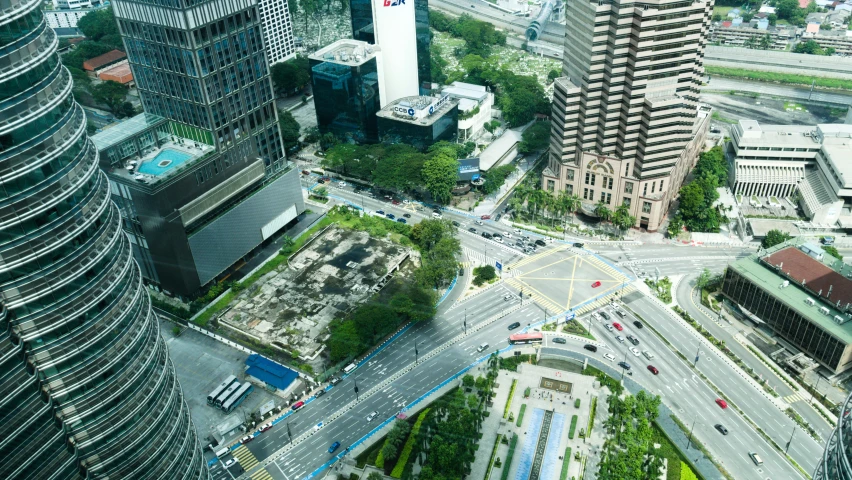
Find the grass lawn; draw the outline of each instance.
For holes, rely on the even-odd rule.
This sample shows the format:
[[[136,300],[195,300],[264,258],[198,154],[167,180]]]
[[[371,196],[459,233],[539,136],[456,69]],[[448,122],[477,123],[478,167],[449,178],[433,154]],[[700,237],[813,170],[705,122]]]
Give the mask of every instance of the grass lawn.
[[[758,71],[736,68],[712,66],[706,66],[705,70],[707,74],[758,81],[773,82],[784,84],[803,85],[810,85],[814,81],[817,86],[832,89],[852,90],[852,81],[848,80],[820,77],[808,75],[792,74]]]
[[[726,6],[715,6],[713,9],[713,15],[719,14],[724,19],[726,19],[727,14],[736,7]]]
[[[562,328],[562,332],[573,334],[594,340],[597,340],[591,333],[587,331],[585,327],[574,319],[572,319],[564,324]]]

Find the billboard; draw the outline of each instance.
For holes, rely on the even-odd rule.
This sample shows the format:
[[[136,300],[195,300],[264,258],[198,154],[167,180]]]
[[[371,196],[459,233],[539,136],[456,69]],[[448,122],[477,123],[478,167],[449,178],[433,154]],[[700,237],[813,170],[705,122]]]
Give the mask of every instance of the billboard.
[[[373,0],[374,31],[377,43],[381,49],[383,58],[393,63],[384,68],[383,83],[385,94],[382,106],[400,98],[408,96],[415,96],[419,94],[415,16],[414,0]]]

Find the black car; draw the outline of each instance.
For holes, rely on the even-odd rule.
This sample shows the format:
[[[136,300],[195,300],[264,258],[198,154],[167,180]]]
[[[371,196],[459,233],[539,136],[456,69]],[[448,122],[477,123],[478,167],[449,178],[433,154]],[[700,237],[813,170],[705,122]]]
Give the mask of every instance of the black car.
[[[578,248],[582,248],[584,247],[584,243],[582,243],[576,242],[578,243],[573,243],[573,247]]]
[[[727,435],[728,433],[728,429],[721,424],[717,424],[713,426],[718,430],[718,431],[724,435]]]
[[[634,346],[639,344],[640,343],[639,340],[635,337],[631,335],[629,335],[626,337]]]
[[[502,214],[498,214],[495,218],[495,221],[499,222],[502,217]]]
[[[555,337],[557,338],[553,338],[553,342],[559,344],[565,344],[567,343],[566,339],[559,337]]]
[[[469,227],[469,231],[472,233],[476,233],[477,232],[476,228],[471,227],[470,229]]]
[[[487,239],[491,239],[493,237],[492,234],[491,234],[487,232],[482,232],[481,236]]]
[[[452,225],[454,225],[456,227],[460,227],[460,223],[456,221],[452,221]]]
[[[621,362],[619,362],[618,365],[622,368],[626,370],[630,370],[631,368],[629,364],[623,361]]]
[[[604,320],[609,320],[610,318],[610,317],[605,311],[601,310],[600,313],[600,314]]]
[[[334,377],[330,379],[329,382],[332,385],[336,385],[342,381],[342,379],[338,377]]]
[[[411,215],[407,213],[405,213],[404,215],[403,213],[403,217],[407,218],[411,218]]]
[[[315,394],[315,398],[319,398],[320,397],[326,393],[326,390],[321,389]]]
[[[519,322],[515,322],[511,324],[508,327],[509,330],[513,330],[521,326]]]
[[[596,352],[597,351],[597,347],[595,345],[587,344],[583,346],[583,348],[592,352]]]
[[[379,215],[385,215],[385,212],[382,210],[377,210],[375,213]]]
[[[643,324],[639,321],[638,320],[633,322],[634,326],[641,329],[642,328],[644,328]]]
[[[546,246],[546,244],[544,240],[539,239],[535,241],[535,244],[539,246]]]
[[[398,218],[396,221],[399,223],[405,224],[408,222],[403,218]]]

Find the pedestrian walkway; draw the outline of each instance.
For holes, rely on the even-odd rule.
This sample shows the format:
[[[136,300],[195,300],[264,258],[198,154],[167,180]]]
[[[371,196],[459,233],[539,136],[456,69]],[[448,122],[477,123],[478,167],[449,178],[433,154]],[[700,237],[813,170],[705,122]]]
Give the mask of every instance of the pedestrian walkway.
[[[584,305],[575,311],[575,315],[579,316],[597,309],[610,303],[622,290],[620,288],[619,291],[598,299],[585,305]],[[636,290],[634,286],[631,284],[624,287],[623,294],[629,294]]]
[[[565,311],[564,306],[559,305],[552,301],[547,297],[530,288],[530,287],[520,279],[513,277],[504,278],[504,283],[518,290],[523,292],[525,296],[530,298],[548,311],[556,314]],[[515,272],[514,268],[512,271]]]
[[[243,445],[241,445],[230,453],[238,460],[243,469],[247,471],[251,469],[256,466],[259,462],[255,456]]]
[[[797,393],[796,393],[783,397],[784,400],[789,403],[793,403],[798,401],[802,401],[806,400],[805,397],[801,396],[804,394],[801,392]]]
[[[251,475],[251,479],[254,480],[274,480],[274,477],[268,473],[265,469],[261,469]]]

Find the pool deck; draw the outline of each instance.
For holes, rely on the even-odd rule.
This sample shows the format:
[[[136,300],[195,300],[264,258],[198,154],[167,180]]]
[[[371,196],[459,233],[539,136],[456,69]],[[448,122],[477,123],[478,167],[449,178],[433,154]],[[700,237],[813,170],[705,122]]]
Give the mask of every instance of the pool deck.
[[[142,183],[153,184],[163,180],[169,177],[176,172],[184,170],[181,167],[215,150],[213,146],[197,143],[198,147],[195,147],[196,143],[190,140],[185,140],[183,145],[173,142],[166,142],[159,148],[153,149],[140,158],[128,158],[125,164],[119,168],[115,168],[111,173],[125,179],[138,181]],[[153,174],[138,172],[138,169],[143,165],[155,162],[155,158],[164,150],[172,150],[191,156],[182,162],[175,162],[164,171],[158,174]],[[126,167],[131,165],[131,161],[137,162],[132,174]]]

